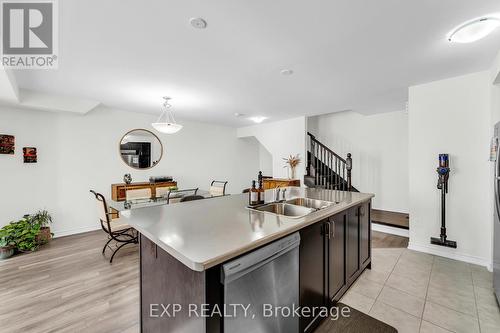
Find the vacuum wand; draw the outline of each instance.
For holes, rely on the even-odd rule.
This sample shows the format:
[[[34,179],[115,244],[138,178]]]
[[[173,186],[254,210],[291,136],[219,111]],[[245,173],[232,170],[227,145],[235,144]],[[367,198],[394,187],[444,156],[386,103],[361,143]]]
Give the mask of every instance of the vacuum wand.
[[[439,165],[436,170],[438,174],[438,179],[437,188],[441,190],[441,230],[439,238],[431,237],[431,244],[449,247],[456,248],[457,244],[455,241],[447,240],[446,227],[446,195],[448,192],[448,182],[450,170],[449,165],[449,158],[448,154],[439,154]]]

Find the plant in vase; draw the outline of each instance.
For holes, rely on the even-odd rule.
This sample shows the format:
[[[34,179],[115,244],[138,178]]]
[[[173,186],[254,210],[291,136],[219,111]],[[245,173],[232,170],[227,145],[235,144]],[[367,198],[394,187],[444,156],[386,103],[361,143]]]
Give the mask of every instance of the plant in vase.
[[[286,164],[284,167],[285,168],[289,167],[289,178],[291,179],[295,179],[295,170],[296,166],[300,164],[300,159],[299,154],[295,155],[291,155],[287,158],[283,158]]]
[[[13,242],[16,249],[21,252],[25,252],[34,251],[38,248],[39,244],[36,239],[40,231],[40,225],[31,223],[30,218],[24,218],[18,221],[12,222],[0,229],[1,234],[9,235],[11,244]]]
[[[50,229],[50,225],[52,222],[52,218],[50,214],[49,214],[47,210],[39,210],[38,212],[28,217],[32,225],[39,225],[40,231],[36,238],[39,245],[47,244],[52,238],[53,234]]]
[[[15,247],[15,243],[13,238],[11,234],[8,232],[2,229],[0,229],[0,259],[4,259],[8,258],[14,254]]]

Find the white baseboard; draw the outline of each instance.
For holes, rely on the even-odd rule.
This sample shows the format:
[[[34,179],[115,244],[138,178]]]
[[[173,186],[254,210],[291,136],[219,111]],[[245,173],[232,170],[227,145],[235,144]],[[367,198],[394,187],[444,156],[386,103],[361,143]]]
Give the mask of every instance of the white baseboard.
[[[101,227],[99,226],[93,225],[91,226],[82,227],[76,228],[59,230],[55,230],[53,231],[54,235],[54,239],[55,238],[72,235],[86,232],[93,231],[101,229]]]
[[[428,244],[416,244],[409,241],[408,249],[412,250],[431,254],[447,258],[461,261],[486,267],[491,273],[492,269],[492,263],[484,258],[472,256],[464,254],[457,252],[450,252],[450,250],[455,251],[450,248],[442,248],[444,247]]]
[[[400,228],[387,226],[382,224],[372,223],[372,230],[375,231],[396,235],[404,237],[409,237],[409,230]]]

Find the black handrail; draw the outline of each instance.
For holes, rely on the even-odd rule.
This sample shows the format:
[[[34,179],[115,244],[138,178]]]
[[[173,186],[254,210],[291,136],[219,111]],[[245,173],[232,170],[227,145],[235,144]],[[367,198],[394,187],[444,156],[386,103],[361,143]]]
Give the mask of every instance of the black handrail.
[[[313,141],[322,147],[327,151],[332,154],[343,162],[346,163],[346,160],[340,156],[338,155],[325,145],[316,139],[314,135],[309,132],[306,133],[311,137],[312,141]]]
[[[328,147],[316,139],[314,135],[309,132],[306,132],[310,138],[308,150],[308,158],[307,175],[314,177],[314,186],[323,188],[350,191],[355,190],[352,186],[352,156],[348,152],[346,160],[334,152]],[[314,174],[311,175],[311,169],[314,168]]]

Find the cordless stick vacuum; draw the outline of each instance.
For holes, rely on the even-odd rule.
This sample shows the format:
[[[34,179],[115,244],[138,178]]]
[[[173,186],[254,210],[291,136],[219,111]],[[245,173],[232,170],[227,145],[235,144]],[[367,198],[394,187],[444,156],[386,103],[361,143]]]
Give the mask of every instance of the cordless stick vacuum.
[[[446,204],[445,198],[448,191],[448,181],[450,169],[449,166],[449,158],[448,154],[439,154],[439,167],[437,168],[438,178],[437,188],[441,190],[441,232],[439,238],[431,237],[431,244],[454,248],[458,247],[456,241],[447,240],[446,230],[445,213],[446,209],[445,208]]]

